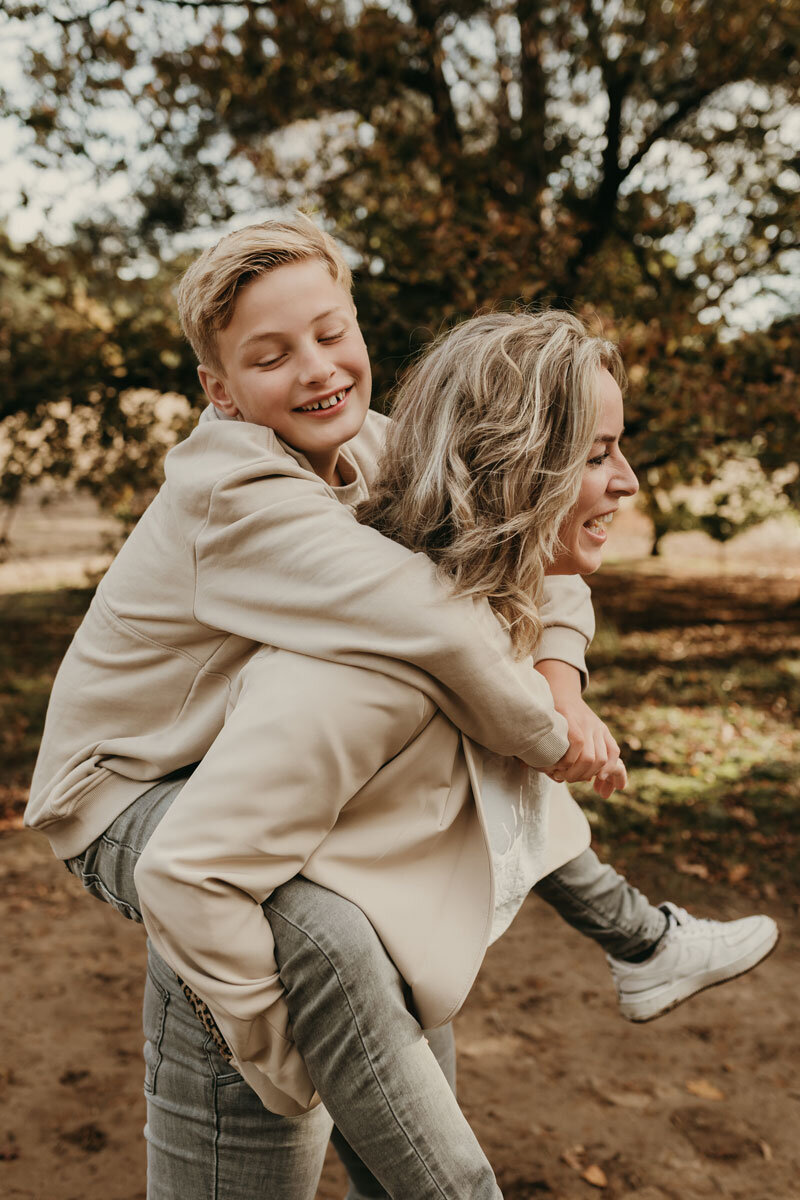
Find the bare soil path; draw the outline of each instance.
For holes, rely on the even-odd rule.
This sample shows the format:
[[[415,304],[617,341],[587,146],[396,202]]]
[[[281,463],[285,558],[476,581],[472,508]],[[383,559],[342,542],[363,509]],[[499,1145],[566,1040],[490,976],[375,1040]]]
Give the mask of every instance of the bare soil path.
[[[538,901],[530,900],[508,934],[492,948],[457,1028],[461,1101],[493,1164],[507,1200],[545,1197],[574,1200],[600,1195],[612,1200],[692,1200],[718,1196],[751,1200],[797,1200],[800,1196],[800,1019],[797,1002],[800,931],[792,906],[773,902],[765,906],[780,921],[783,937],[776,954],[754,973],[696,998],[654,1024],[633,1027],[619,1019],[603,957]],[[52,857],[43,839],[12,830],[0,841],[1,919],[6,936],[5,1003],[0,1014],[5,1065],[0,1076],[0,1194],[13,1200],[144,1200],[144,1165],[140,1003],[144,957],[144,932],[83,893],[79,885]],[[748,912],[749,903],[732,890],[668,874],[666,878],[636,878],[659,898],[663,888],[701,914],[734,917]],[[331,1156],[317,1200],[336,1200],[344,1195],[344,1174]]]

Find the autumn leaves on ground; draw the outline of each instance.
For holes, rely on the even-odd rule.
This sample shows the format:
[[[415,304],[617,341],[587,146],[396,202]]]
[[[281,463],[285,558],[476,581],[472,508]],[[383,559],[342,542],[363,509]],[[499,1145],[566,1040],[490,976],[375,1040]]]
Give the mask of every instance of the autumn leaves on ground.
[[[795,1200],[800,1194],[797,979],[798,730],[792,726],[800,697],[800,589],[797,576],[664,573],[617,565],[593,580],[600,627],[593,653],[592,701],[621,739],[632,778],[628,793],[605,804],[584,792],[598,848],[655,899],[671,898],[701,915],[731,918],[760,909],[777,917],[784,935],[774,956],[753,974],[699,997],[651,1026],[630,1026],[618,1018],[604,958],[535,899],[490,953],[457,1028],[461,1101],[494,1165],[506,1200],[603,1196],[613,1200],[684,1200],[718,1196],[757,1200]],[[51,856],[42,839],[21,832],[19,818],[52,673],[89,598],[88,591],[27,592],[0,597],[0,732],[5,754],[0,872],[3,882],[0,916],[8,945],[2,1025],[0,1192],[27,1200],[140,1200],[144,1195],[139,1007],[143,958],[143,932],[87,896]],[[344,1196],[342,1169],[329,1158],[318,1200]]]

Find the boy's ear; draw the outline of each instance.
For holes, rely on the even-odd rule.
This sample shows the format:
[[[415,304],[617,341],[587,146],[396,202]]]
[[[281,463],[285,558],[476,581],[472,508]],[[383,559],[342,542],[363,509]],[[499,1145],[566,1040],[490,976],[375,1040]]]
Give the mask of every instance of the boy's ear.
[[[229,418],[239,418],[239,411],[234,402],[230,397],[224,377],[200,363],[197,369],[199,380],[207,399],[225,416]]]

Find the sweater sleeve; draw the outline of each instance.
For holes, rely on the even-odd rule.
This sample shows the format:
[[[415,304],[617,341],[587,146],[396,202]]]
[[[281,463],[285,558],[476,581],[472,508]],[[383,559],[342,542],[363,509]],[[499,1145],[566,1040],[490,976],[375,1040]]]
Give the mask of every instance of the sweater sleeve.
[[[257,475],[252,470],[230,474],[213,488],[206,522],[196,538],[195,615],[200,622],[258,642],[332,661],[381,670],[420,689],[470,738],[499,754],[514,755],[538,769],[549,769],[567,750],[566,723],[554,709],[549,687],[529,661],[514,661],[511,642],[485,601],[453,597],[426,556],[413,553],[358,522],[321,481],[287,474]]]
[[[234,1063],[268,1108],[286,1115],[299,1114],[314,1103],[314,1089],[291,1037],[288,1014],[275,960],[273,934],[260,905],[276,887],[298,874],[339,817],[340,810],[384,764],[395,757],[435,712],[416,689],[381,674],[264,648],[246,664],[224,728],[151,837],[136,866],[135,882],[147,931],[158,953],[209,1006],[232,1052]]]
[[[580,672],[584,688],[588,680],[585,656],[595,632],[595,621],[590,588],[579,575],[556,575],[546,577],[543,600],[540,611],[545,628],[535,654],[536,663],[549,658],[564,661]]]

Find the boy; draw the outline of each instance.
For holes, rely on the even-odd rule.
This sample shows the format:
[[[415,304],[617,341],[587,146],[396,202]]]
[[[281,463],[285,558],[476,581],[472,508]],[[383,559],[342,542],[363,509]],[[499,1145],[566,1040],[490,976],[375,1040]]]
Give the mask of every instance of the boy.
[[[571,714],[572,745],[542,678],[512,659],[508,640],[484,605],[451,598],[428,562],[357,524],[346,506],[364,496],[380,445],[383,419],[369,412],[369,365],[349,296],[349,273],[333,243],[303,219],[234,233],[200,259],[181,285],[182,318],[201,359],[200,379],[217,415],[211,415],[167,458],[166,484],[103,581],[56,682],[26,821],[48,832],[57,854],[68,859],[84,853],[157,780],[165,780],[203,758],[222,726],[230,685],[261,644],[372,669],[415,683],[469,738],[545,771],[557,766],[565,779],[600,777],[598,788],[605,792],[621,779],[616,744],[578,698],[583,649],[592,629],[584,584],[567,578],[554,585],[561,611],[552,614],[541,652],[567,680],[559,706]],[[637,957],[652,951],[667,927],[668,916],[642,902],[645,930],[633,929],[624,953]],[[761,958],[772,931],[759,924],[750,937]],[[116,896],[106,877],[93,886],[108,899]],[[136,911],[122,886],[115,899]],[[582,880],[573,878],[565,892],[579,894]],[[705,985],[699,975],[687,995]]]

